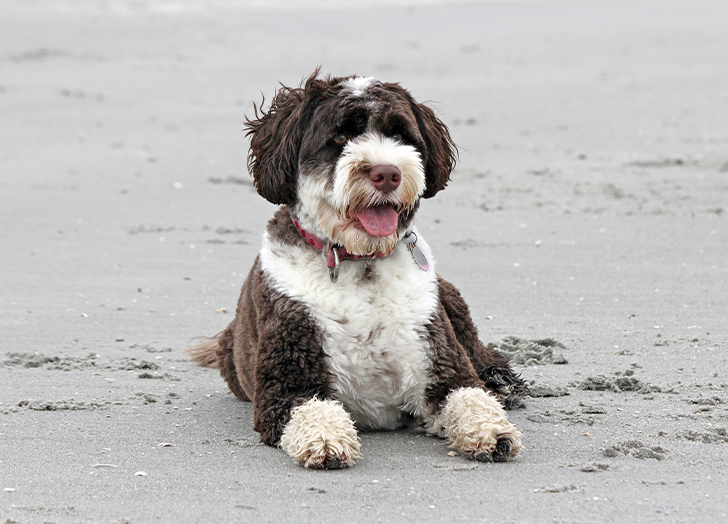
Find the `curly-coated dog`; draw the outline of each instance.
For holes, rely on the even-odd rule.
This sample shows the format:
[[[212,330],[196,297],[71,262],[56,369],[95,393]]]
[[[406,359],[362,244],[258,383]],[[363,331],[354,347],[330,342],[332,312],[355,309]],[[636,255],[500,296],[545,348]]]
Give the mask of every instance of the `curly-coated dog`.
[[[521,450],[520,434],[507,418],[498,398],[526,392],[525,385],[496,350],[482,344],[461,293],[451,284],[437,276],[430,248],[413,224],[421,199],[432,197],[446,186],[455,163],[456,148],[446,127],[428,106],[418,103],[402,86],[365,77],[320,77],[317,71],[298,88],[280,87],[267,111],[261,110],[246,125],[250,141],[249,165],[258,193],[280,207],[266,227],[260,252],[243,286],[235,318],[220,335],[189,350],[197,363],[217,367],[236,397],[254,403],[254,426],[265,444],[282,447],[297,463],[310,468],[337,468],[353,466],[361,455],[357,430],[391,430],[421,424],[428,432],[448,439],[451,449],[476,460],[506,461]]]

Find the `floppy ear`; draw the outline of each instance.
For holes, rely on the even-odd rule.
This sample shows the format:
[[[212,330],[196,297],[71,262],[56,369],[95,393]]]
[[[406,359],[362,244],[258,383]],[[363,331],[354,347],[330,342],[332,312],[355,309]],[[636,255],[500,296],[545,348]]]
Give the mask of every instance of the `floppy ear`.
[[[437,117],[432,109],[411,99],[411,107],[417,120],[420,131],[426,146],[425,172],[426,186],[423,198],[431,198],[446,186],[456,162],[457,148],[451,138],[448,130],[444,123]]]
[[[259,194],[272,203],[293,205],[296,200],[296,186],[299,152],[306,125],[304,111],[306,95],[305,89],[282,86],[276,94],[267,111],[255,109],[255,119],[246,119],[246,136],[250,136],[251,140],[248,158],[248,167],[254,178],[255,186]],[[315,77],[316,72],[309,80]]]

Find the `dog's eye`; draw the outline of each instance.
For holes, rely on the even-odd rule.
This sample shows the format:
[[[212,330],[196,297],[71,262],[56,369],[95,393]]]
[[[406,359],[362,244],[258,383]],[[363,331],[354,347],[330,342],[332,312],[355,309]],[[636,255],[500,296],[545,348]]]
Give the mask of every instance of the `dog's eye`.
[[[347,142],[348,138],[345,134],[339,134],[334,137],[334,142],[339,145],[343,145]]]
[[[400,142],[403,140],[403,136],[400,134],[394,134],[393,136],[392,134],[392,139],[394,139],[396,141]]]

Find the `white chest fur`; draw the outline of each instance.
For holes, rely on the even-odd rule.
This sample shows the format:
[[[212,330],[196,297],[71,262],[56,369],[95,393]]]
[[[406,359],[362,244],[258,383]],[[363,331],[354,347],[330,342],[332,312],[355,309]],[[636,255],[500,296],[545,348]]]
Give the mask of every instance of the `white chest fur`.
[[[406,245],[400,242],[392,256],[374,261],[341,261],[338,283],[331,283],[321,254],[308,249],[284,247],[266,234],[260,252],[262,267],[276,290],[308,306],[310,313],[319,323],[324,335],[324,350],[333,378],[331,386],[335,397],[343,403],[360,429],[393,429],[401,425],[408,415],[425,416],[424,391],[427,384],[430,363],[426,329],[437,306],[437,284],[431,251],[420,235],[417,244],[430,262],[429,271],[424,271],[416,265]]]

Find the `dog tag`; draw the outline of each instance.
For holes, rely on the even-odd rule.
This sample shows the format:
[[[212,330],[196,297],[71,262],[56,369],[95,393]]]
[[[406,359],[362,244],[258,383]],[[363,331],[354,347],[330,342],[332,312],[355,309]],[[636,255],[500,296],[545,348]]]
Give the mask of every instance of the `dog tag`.
[[[416,234],[412,232],[404,238],[407,240],[410,236],[414,236],[415,240],[412,242],[407,241],[407,246],[409,249],[416,264],[424,271],[428,271],[429,267],[429,263],[426,257],[422,251],[416,246],[417,238]]]
[[[339,253],[338,249],[334,246],[329,243],[327,246],[326,251],[328,254],[324,257],[327,262],[327,265],[329,269],[329,273],[330,279],[332,283],[336,283],[338,281],[340,260]]]
[[[414,260],[416,263],[423,271],[427,271],[429,268],[429,263],[423,252],[414,244],[410,244],[409,247]]]

